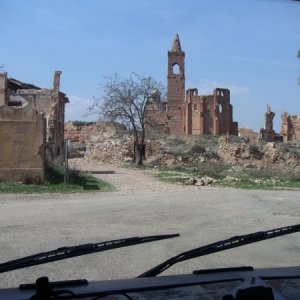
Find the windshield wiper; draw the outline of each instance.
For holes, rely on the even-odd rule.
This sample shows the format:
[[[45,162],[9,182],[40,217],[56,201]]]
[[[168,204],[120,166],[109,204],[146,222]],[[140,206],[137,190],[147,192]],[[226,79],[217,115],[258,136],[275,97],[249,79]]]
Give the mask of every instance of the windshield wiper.
[[[183,261],[198,257],[225,250],[256,242],[289,234],[294,233],[300,231],[300,224],[295,225],[288,226],[286,227],[278,228],[266,231],[262,231],[244,235],[240,236],[236,236],[228,239],[217,242],[204,246],[193,249],[175,256],[156,266],[147,271],[137,277],[153,277],[161,273],[175,264]]]
[[[166,235],[161,235],[141,237],[134,237],[115,240],[108,241],[97,243],[91,243],[75,246],[58,248],[58,249],[40,253],[33,255],[14,260],[0,264],[0,273],[2,273],[14,270],[28,267],[69,258],[88,254],[98,252],[124,247],[145,243],[166,239],[177,237],[180,235],[178,234],[170,234]]]

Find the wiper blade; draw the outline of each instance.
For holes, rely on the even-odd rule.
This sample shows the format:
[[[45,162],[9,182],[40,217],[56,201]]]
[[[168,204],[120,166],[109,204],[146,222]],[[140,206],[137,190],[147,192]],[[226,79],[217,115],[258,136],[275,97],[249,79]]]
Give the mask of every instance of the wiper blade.
[[[193,249],[175,256],[158,265],[138,276],[139,277],[153,277],[161,273],[175,264],[183,261],[198,257],[233,248],[248,244],[254,243],[260,241],[277,237],[293,233],[300,231],[300,223],[295,225],[288,226],[286,227],[278,228],[266,231],[262,231],[244,235],[232,237],[228,239],[217,242],[204,246]]]
[[[134,237],[121,239],[102,242],[96,243],[91,243],[75,246],[68,247],[64,247],[53,250],[46,252],[44,252],[14,260],[0,264],[0,273],[2,273],[14,270],[28,267],[46,263],[65,259],[78,256],[119,248],[124,247],[145,243],[166,239],[177,237],[180,235],[178,234],[169,234],[165,235],[160,235],[141,237]]]

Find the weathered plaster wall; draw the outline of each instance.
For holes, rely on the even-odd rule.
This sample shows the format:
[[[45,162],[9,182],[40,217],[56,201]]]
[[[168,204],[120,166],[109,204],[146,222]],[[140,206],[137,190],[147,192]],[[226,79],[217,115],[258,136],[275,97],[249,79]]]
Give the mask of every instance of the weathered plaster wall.
[[[43,115],[38,113],[30,104],[22,108],[16,108],[5,105],[5,106],[0,107],[0,141],[1,145],[0,150],[0,180],[11,181],[20,181],[35,182],[42,181],[44,177],[45,147],[45,120]]]
[[[60,87],[60,77],[62,73],[61,71],[55,71],[53,82],[53,89],[40,88],[30,84],[23,83],[14,79],[8,79],[8,90],[6,91],[6,95],[8,103],[11,106],[17,105],[19,107],[25,107],[26,105],[30,105],[39,112],[44,114],[46,119],[46,157],[48,161],[54,161],[62,164],[64,159],[64,128],[65,108],[65,104],[69,102],[69,101],[65,94],[59,91]],[[1,76],[0,78],[0,95],[1,93]]]

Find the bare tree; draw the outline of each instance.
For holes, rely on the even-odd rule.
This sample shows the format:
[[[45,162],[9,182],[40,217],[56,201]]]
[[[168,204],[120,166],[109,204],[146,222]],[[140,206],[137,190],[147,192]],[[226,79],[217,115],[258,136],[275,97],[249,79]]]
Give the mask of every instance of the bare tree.
[[[147,120],[146,115],[146,109],[148,104],[151,100],[152,94],[154,90],[163,90],[163,86],[158,82],[154,80],[151,76],[140,75],[133,73],[126,79],[121,79],[117,74],[113,76],[105,77],[106,81],[102,86],[103,88],[103,96],[95,100],[89,110],[100,115],[103,119],[122,123],[132,130],[134,136],[135,148],[134,162],[137,162],[138,166],[143,164],[145,136],[145,128]]]

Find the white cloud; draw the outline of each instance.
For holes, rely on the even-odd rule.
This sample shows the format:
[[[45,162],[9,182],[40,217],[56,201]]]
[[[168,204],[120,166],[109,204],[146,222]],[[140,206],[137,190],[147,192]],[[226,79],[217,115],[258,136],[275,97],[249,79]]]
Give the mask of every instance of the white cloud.
[[[65,121],[77,121],[75,120],[82,121],[95,121],[97,118],[97,116],[93,114],[94,115],[89,115],[87,114],[88,108],[92,104],[94,100],[85,98],[79,97],[75,95],[70,95],[69,98],[70,102],[66,104],[65,109]]]
[[[248,87],[241,86],[222,82],[212,81],[208,79],[205,78],[201,78],[199,84],[194,85],[190,83],[187,84],[187,88],[198,88],[200,96],[201,95],[208,95],[212,94],[214,89],[217,88],[226,88],[230,90],[232,96],[233,95],[246,94],[250,91]]]

